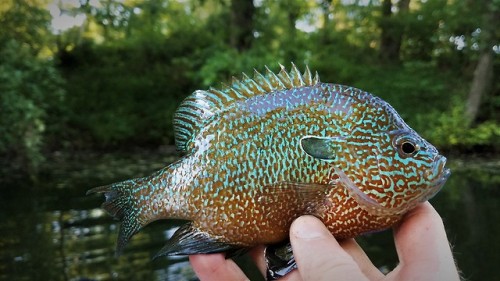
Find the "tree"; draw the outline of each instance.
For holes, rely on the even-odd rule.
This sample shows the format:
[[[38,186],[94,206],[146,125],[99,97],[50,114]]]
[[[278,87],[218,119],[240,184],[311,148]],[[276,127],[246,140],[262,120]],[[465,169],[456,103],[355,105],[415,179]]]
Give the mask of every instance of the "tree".
[[[52,61],[40,57],[40,53],[46,48],[51,37],[48,27],[50,16],[47,11],[39,6],[27,1],[16,1],[6,8],[0,15],[0,20],[2,27],[0,31],[0,80],[0,148],[0,154],[10,161],[11,166],[19,166],[34,173],[42,158],[41,150],[49,112],[51,108],[56,108],[63,95],[62,80]]]
[[[397,17],[393,12],[393,5],[391,0],[383,0],[381,8],[382,8],[382,18],[380,22],[381,33],[380,48],[380,56],[382,59],[394,62],[399,60],[402,41],[403,37],[404,29],[403,21],[401,19],[408,13],[410,2],[410,0],[400,0],[397,5],[398,13]]]
[[[481,104],[481,102],[484,97],[491,88],[493,81],[493,63],[494,57],[492,49],[495,43],[495,38],[498,38],[497,29],[500,24],[500,2],[491,0],[489,1],[481,1],[483,10],[483,23],[481,29],[482,36],[483,38],[479,56],[475,69],[471,86],[466,103],[465,117],[469,125],[473,124],[477,118]],[[473,5],[477,5],[476,1]]]
[[[9,40],[14,40],[28,46],[33,55],[37,56],[40,52],[50,44],[51,36],[49,29],[50,19],[50,13],[44,8],[45,2],[35,0],[31,1],[25,0],[20,0],[18,1],[2,1],[0,4],[0,27],[0,45],[5,46]]]
[[[231,24],[230,29],[230,45],[240,51],[246,50],[250,48],[252,43],[254,28],[254,23],[255,7],[253,1],[243,0],[231,0],[230,15]]]

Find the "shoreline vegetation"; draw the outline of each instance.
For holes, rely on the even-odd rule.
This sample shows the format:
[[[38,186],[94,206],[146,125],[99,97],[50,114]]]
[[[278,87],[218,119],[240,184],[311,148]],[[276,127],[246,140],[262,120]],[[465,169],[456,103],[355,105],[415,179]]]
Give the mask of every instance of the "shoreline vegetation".
[[[418,0],[391,1],[387,0],[353,4],[341,1],[276,1],[216,0],[163,1],[149,0],[127,1],[81,1],[77,4],[22,0],[3,2],[0,6],[0,95],[0,163],[2,170],[12,169],[35,175],[59,155],[74,156],[90,152],[101,153],[141,150],[168,152],[165,148],[173,144],[172,116],[179,103],[194,90],[220,86],[221,82],[230,83],[232,76],[240,78],[243,71],[252,77],[253,69],[263,72],[266,65],[273,71],[278,71],[280,62],[288,69],[293,61],[302,71],[307,64],[312,71],[318,71],[321,81],[352,86],[372,93],[389,102],[412,128],[451,158],[461,155],[494,157],[500,154],[500,82],[497,78],[500,63],[499,26],[497,14],[500,9],[498,1],[483,1],[479,5],[470,1]],[[85,18],[82,24],[63,29],[54,26],[54,20],[63,15]]]

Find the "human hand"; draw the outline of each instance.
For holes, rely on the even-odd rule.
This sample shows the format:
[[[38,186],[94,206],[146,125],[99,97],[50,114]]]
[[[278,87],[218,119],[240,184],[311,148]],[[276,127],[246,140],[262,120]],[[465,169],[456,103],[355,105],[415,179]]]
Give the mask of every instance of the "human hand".
[[[396,247],[400,262],[396,268],[386,275],[382,274],[372,263],[354,239],[349,239],[338,242],[317,218],[310,216],[304,216],[297,219],[292,225],[290,231],[290,239],[298,269],[278,280],[283,281],[301,280],[305,281],[316,280],[353,280],[357,281],[378,280],[444,280],[449,281],[460,280],[452,255],[441,218],[429,203],[423,203],[408,213],[394,229],[394,236]],[[201,281],[220,280],[249,280],[232,260],[226,260],[223,254],[190,256],[190,262]],[[262,248],[258,248],[251,253],[261,272],[265,273],[265,265]]]

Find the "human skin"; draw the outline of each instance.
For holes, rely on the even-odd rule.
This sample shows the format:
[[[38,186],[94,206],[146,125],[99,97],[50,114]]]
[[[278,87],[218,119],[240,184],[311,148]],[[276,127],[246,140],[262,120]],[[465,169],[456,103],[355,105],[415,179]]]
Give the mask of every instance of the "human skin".
[[[362,281],[373,280],[382,281],[389,280],[456,281],[460,280],[459,274],[454,261],[441,217],[427,201],[421,204],[406,214],[401,222],[394,227],[394,239],[399,259],[399,265],[386,275],[382,274],[373,264],[354,239],[349,239],[338,241],[334,238],[321,221],[312,216],[302,216],[295,220],[290,229],[290,239],[298,269],[279,279],[280,281],[345,280]],[[201,281],[242,280],[249,280],[238,266],[231,259],[225,259],[224,254],[215,254],[203,255],[189,256],[192,267]],[[251,251],[251,255],[260,270],[264,275],[265,267],[263,247],[257,247]]]

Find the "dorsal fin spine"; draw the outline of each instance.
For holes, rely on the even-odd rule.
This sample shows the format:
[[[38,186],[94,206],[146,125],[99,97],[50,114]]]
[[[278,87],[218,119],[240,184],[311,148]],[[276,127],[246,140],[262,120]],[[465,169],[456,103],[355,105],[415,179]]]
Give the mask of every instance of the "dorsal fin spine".
[[[244,96],[241,92],[241,84],[239,80],[236,77],[232,76],[231,83],[231,84],[227,89],[227,93],[229,93],[235,95],[235,99],[239,99],[244,98]]]
[[[244,73],[242,73],[242,76],[245,84],[249,90],[251,95],[254,95],[263,92],[263,90],[256,81],[249,77]]]
[[[248,87],[247,81],[243,80],[240,80],[234,77],[232,77],[233,81],[232,87],[236,89],[238,93],[241,97],[242,98],[250,97],[252,94],[252,92]]]
[[[174,116],[174,130],[176,143],[178,150],[187,151],[192,140],[214,115],[236,101],[246,99],[258,95],[269,93],[273,91],[296,88],[304,86],[312,86],[320,82],[318,73],[316,72],[313,78],[310,70],[307,66],[302,76],[294,63],[288,73],[284,66],[280,64],[280,71],[277,75],[265,65],[265,75],[255,70],[252,79],[243,72],[241,80],[233,77],[231,85],[222,84],[222,88],[218,89],[211,87],[207,91],[198,90],[184,100],[177,110]]]
[[[312,84],[313,85],[321,82],[320,81],[320,80],[318,72],[316,70],[315,75],[313,79]]]
[[[238,88],[233,87],[234,84],[230,85],[232,86],[225,86],[227,87],[224,92],[227,96],[227,99],[229,103],[232,100],[239,100],[245,98],[245,97],[240,91]],[[238,82],[235,83],[238,84]]]
[[[224,83],[221,83],[222,86],[221,91],[225,94],[221,95],[218,96],[220,96],[221,104],[220,102],[221,105],[226,104],[233,100],[237,99],[240,97],[239,94],[236,89],[235,89],[231,86],[228,85]]]
[[[278,77],[280,78],[282,82],[285,86],[287,88],[292,88],[293,86],[293,82],[285,67],[284,66],[280,64],[280,68],[281,68],[280,72],[278,73]]]
[[[303,81],[304,81],[306,85],[311,85],[313,84],[312,75],[308,66],[307,65],[304,73],[303,76]]]
[[[292,61],[292,67],[290,73],[290,77],[294,86],[301,85],[299,86],[304,86],[306,85],[303,80],[302,76],[294,63]]]
[[[282,82],[280,78],[266,66],[266,77],[269,81],[273,90],[281,90],[285,88],[285,86]]]
[[[267,78],[262,75],[261,73],[254,69],[254,81],[267,92],[273,91],[272,90],[272,86]]]

